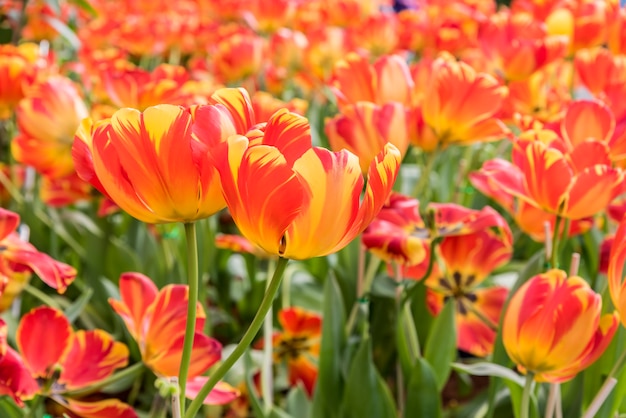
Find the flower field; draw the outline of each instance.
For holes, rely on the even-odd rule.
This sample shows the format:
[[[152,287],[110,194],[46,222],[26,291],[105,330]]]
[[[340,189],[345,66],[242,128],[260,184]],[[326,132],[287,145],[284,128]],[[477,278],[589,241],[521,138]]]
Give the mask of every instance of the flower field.
[[[501,418],[626,417],[626,11],[617,0],[211,0],[150,1],[78,0],[0,0],[0,418]]]

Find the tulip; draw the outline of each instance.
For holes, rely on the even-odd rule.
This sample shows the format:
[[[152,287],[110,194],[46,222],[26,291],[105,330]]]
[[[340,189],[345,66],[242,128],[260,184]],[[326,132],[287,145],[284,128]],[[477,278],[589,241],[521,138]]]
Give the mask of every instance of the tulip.
[[[128,362],[129,349],[122,343],[114,341],[113,337],[103,330],[74,331],[70,323],[61,311],[48,307],[40,307],[32,310],[21,318],[17,330],[16,339],[18,351],[6,346],[0,356],[0,385],[2,392],[10,395],[20,405],[37,394],[45,396],[67,410],[79,417],[114,416],[122,418],[134,418],[138,416],[130,406],[114,399],[87,402],[72,399],[71,391],[89,387],[111,376],[115,370],[125,366]],[[45,341],[46,350],[42,350],[41,341]]]
[[[243,235],[266,252],[286,258],[301,259],[327,255],[341,249],[364,230],[383,205],[390,193],[400,166],[400,152],[392,145],[388,143],[373,161],[369,169],[364,199],[360,201],[364,182],[357,157],[348,151],[334,152],[311,146],[310,128],[307,119],[282,109],[274,114],[265,127],[251,131],[247,136],[231,136],[213,156],[221,178],[224,196],[234,221]]]
[[[134,217],[148,223],[189,222],[210,216],[223,208],[225,203],[222,197],[217,173],[205,157],[208,148],[235,133],[234,121],[224,106],[204,106],[190,111],[174,105],[159,105],[147,109],[142,113],[133,109],[122,109],[116,112],[111,119],[94,123],[87,118],[78,130],[73,147],[73,155],[78,175],[109,197],[121,208]],[[200,141],[192,131],[202,124],[205,134]],[[194,119],[201,121],[194,124]]]
[[[503,325],[503,342],[508,355],[522,373],[533,373],[535,381],[557,383],[569,380],[600,357],[610,342],[619,324],[618,316],[613,313],[602,315],[602,300],[581,277],[576,276],[568,277],[564,271],[553,269],[545,273],[532,277],[514,294],[505,313]]]

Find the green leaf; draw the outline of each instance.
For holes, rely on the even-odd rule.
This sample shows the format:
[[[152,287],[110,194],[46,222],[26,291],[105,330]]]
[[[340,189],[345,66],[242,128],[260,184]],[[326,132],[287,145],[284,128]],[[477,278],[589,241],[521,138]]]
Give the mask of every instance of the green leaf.
[[[0,416],[4,418],[23,418],[24,414],[23,410],[19,408],[16,404],[6,397],[2,397],[0,400]]]
[[[435,374],[432,368],[424,358],[418,358],[411,373],[406,395],[405,415],[407,418],[416,417],[428,417],[437,418],[441,417],[441,402]]]
[[[361,343],[352,361],[345,387],[342,408],[342,418],[361,418],[365,417],[392,418],[396,417],[395,408],[393,405],[393,401],[389,401],[390,395],[384,384],[380,385],[378,374],[372,359],[371,344],[370,338],[366,337]]]
[[[520,418],[521,404],[524,389],[517,384],[509,380],[505,380],[505,383],[509,389],[512,403],[513,405],[513,411],[516,418]],[[540,418],[536,397],[531,393],[530,400],[530,415],[529,413],[530,418]]]
[[[252,411],[257,418],[264,418],[265,416],[261,402],[257,394],[257,391],[253,382],[253,371],[254,367],[251,355],[248,350],[244,355],[245,382],[248,395],[248,399],[250,403]]]
[[[298,386],[290,390],[287,396],[286,403],[286,409],[289,414],[295,417],[303,418],[308,417],[311,411],[311,402],[303,388],[299,384]]]
[[[432,367],[437,381],[437,388],[441,391],[449,376],[452,362],[456,359],[457,351],[455,325],[455,315],[456,313],[454,301],[452,298],[446,304],[435,320],[428,337],[424,351],[424,357]]]
[[[48,16],[44,16],[44,20],[59,33],[60,36],[67,40],[71,47],[75,50],[79,50],[81,46],[81,41],[70,27],[60,20],[54,17]]]
[[[95,10],[87,0],[69,0],[68,2],[76,5],[87,12],[93,17],[97,17],[98,15],[97,11]]]
[[[519,375],[512,370],[503,366],[487,362],[480,362],[471,364],[453,363],[452,366],[455,370],[479,376],[493,376],[502,378],[517,384],[523,387],[525,382],[523,377]]]
[[[312,418],[326,418],[339,417],[339,406],[341,402],[343,390],[343,380],[341,375],[342,363],[342,355],[346,343],[345,330],[346,315],[340,289],[331,275],[326,281],[324,289],[324,301],[322,333],[320,346],[319,369],[312,409]]]
[[[92,288],[86,287],[84,292],[67,308],[65,309],[64,314],[72,324],[76,320],[83,311],[88,304],[92,297],[94,292]]]

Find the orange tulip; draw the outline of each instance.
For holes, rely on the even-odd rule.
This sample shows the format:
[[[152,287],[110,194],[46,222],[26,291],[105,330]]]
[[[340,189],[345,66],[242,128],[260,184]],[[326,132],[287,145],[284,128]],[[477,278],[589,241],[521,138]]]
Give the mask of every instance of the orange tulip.
[[[431,75],[422,106],[423,117],[426,124],[434,131],[440,145],[444,147],[451,144],[466,145],[477,142],[493,141],[505,138],[510,133],[503,123],[495,117],[500,110],[507,93],[507,88],[500,85],[498,81],[488,74],[478,73],[466,64],[454,61],[450,58],[441,57],[433,62]]]
[[[358,156],[361,169],[365,174],[368,170],[371,162],[387,143],[393,144],[400,152],[403,157],[406,152],[409,144],[405,107],[401,104],[394,101],[381,106],[368,102],[359,102],[354,105],[343,108],[342,113],[331,119],[326,120],[325,130],[331,149],[336,150],[346,149]]]
[[[148,108],[142,113],[133,109],[122,109],[116,112],[111,119],[92,124],[91,120],[86,119],[77,133],[73,148],[73,156],[79,176],[109,197],[121,208],[138,219],[150,223],[187,222],[207,217],[224,208],[225,203],[222,197],[217,173],[205,157],[208,149],[236,132],[233,118],[223,105],[207,105],[190,111],[174,105],[161,105]],[[204,131],[201,141],[193,132],[201,126]]]
[[[18,48],[12,45],[0,45],[0,120],[8,119],[19,102],[25,96],[28,86],[34,82],[36,71],[35,64],[36,54],[33,58],[32,48],[37,49],[36,45],[32,44],[24,44]]]
[[[380,13],[367,17],[361,24],[351,27],[348,31],[348,35],[351,39],[351,43],[368,52],[375,56],[380,56],[391,53],[396,50],[398,42],[398,19],[395,13]]]
[[[167,104],[190,105],[192,95],[184,91],[183,86],[189,79],[189,75],[184,67],[164,64],[158,66],[151,72],[136,67],[123,60],[117,60],[110,64],[103,66],[100,71],[100,78],[108,99],[118,107],[131,107],[142,111],[151,106],[167,103]]]
[[[626,57],[619,55],[614,55],[608,50],[602,47],[587,49],[583,49],[577,52],[574,58],[574,65],[576,73],[582,84],[586,88],[597,97],[606,90],[608,86],[620,83],[626,83]]]
[[[483,194],[493,199],[511,215],[519,228],[534,240],[540,242],[546,241],[544,222],[549,222],[551,231],[555,231],[556,215],[548,213],[525,200],[509,192],[493,179],[510,171],[510,162],[500,159],[495,159],[484,163],[482,168],[478,171],[471,173],[469,177],[471,184]],[[590,229],[594,223],[591,217],[573,220],[569,223],[568,236],[580,235]],[[559,234],[566,226],[561,222]]]
[[[115,370],[125,366],[128,362],[128,348],[122,343],[114,341],[113,337],[103,330],[74,331],[68,320],[61,311],[48,307],[40,307],[32,310],[22,317],[18,326],[16,337],[18,352],[9,347],[0,358],[0,391],[12,396],[18,405],[38,394],[44,396],[80,417],[113,416],[124,418],[137,418],[136,412],[130,406],[114,399],[90,402],[73,400],[64,393],[81,388],[86,388],[109,377]],[[44,340],[46,350],[40,349]]]
[[[453,297],[456,302],[456,322],[458,338],[457,343],[459,349],[480,357],[490,354],[493,350],[497,327],[502,309],[508,293],[507,289],[500,286],[480,286],[493,270],[508,262],[512,254],[512,243],[506,236],[499,236],[487,228],[475,233],[445,237],[440,245],[440,257],[445,267],[444,274],[429,277],[425,283],[430,289],[428,309],[436,315],[441,309],[445,300]]]
[[[74,170],[71,154],[71,148],[75,132],[83,118],[88,117],[88,111],[76,88],[70,80],[62,77],[53,77],[33,87],[26,98],[21,101],[17,109],[17,123],[21,133],[11,142],[11,150],[16,160],[24,164],[33,166],[40,173],[55,178],[66,176],[72,174]]]
[[[274,114],[266,126],[248,133],[248,137],[240,136],[230,137],[213,156],[220,174],[224,195],[233,219],[244,236],[267,252],[287,258],[302,259],[326,255],[338,251],[363,231],[383,205],[391,190],[399,169],[400,154],[393,145],[387,144],[371,164],[363,203],[360,199],[364,181],[357,157],[345,150],[337,153],[311,146],[310,128],[307,119],[282,109]],[[200,138],[204,134],[198,131]]]
[[[336,63],[333,71],[332,86],[339,103],[340,109],[363,101],[381,105],[390,102],[397,102],[407,106],[411,104],[414,85],[409,68],[405,60],[398,55],[386,55],[376,60],[373,64],[369,64],[369,58],[365,55],[361,55],[354,53],[347,54],[346,58]]]
[[[211,58],[216,74],[222,82],[226,83],[240,81],[252,76],[256,74],[261,68],[263,56],[264,40],[260,36],[245,28],[241,28],[229,34],[218,42],[215,52]]]
[[[595,293],[583,279],[577,276],[568,277],[564,271],[553,269],[545,273],[532,277],[512,297],[505,313],[503,325],[503,343],[508,354],[521,373],[533,372],[535,381],[557,383],[569,380],[600,357],[610,342],[619,325],[619,320],[616,314],[602,314],[602,297]]]
[[[312,397],[317,377],[317,362],[321,337],[322,318],[318,314],[295,307],[282,309],[278,314],[278,319],[283,331],[275,333],[273,337],[274,359],[276,363],[286,363],[290,385],[295,386],[301,381],[308,395]]]
[[[484,52],[492,64],[496,72],[500,73],[507,80],[523,80],[528,78],[532,73],[556,60],[565,56],[567,49],[567,38],[563,36],[547,36],[544,26],[527,14],[514,14],[504,11],[491,17],[490,22],[482,27],[479,36],[479,41]]]
[[[585,218],[605,209],[612,200],[624,191],[624,173],[619,169],[612,167],[607,146],[599,141],[588,140],[577,144],[569,151],[565,150],[568,145],[552,131],[543,130],[539,131],[528,131],[514,144],[512,157],[513,163],[496,159],[498,168],[490,162],[489,181],[494,183],[493,187],[524,200],[530,204],[549,213],[574,220]]]
[[[545,20],[548,33],[558,35],[566,35],[569,39],[569,50],[571,54],[583,48],[588,48],[597,46],[602,44],[607,41],[609,25],[606,22],[612,22],[612,10],[608,4],[610,2],[590,0],[579,0],[554,9]]]

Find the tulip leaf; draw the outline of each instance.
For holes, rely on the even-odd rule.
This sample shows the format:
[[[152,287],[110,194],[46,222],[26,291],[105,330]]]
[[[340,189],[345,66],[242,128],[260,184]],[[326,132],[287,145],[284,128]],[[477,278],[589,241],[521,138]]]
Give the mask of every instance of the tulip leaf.
[[[54,17],[50,16],[44,16],[44,20],[53,28],[58,32],[60,36],[67,40],[70,45],[72,49],[76,50],[80,49],[81,45],[81,41],[70,27],[60,20]]]
[[[342,408],[341,418],[361,418],[365,417],[392,418],[396,416],[394,403],[386,386],[381,380],[372,359],[371,342],[370,338],[366,337],[361,343],[352,361],[345,387]]]
[[[480,362],[471,364],[453,363],[452,368],[458,371],[464,372],[472,375],[483,376],[493,376],[502,378],[517,384],[522,387],[524,386],[524,378],[516,373],[512,370],[503,366],[487,362]]]
[[[456,359],[457,349],[455,319],[456,312],[455,307],[454,300],[450,299],[445,305],[442,310],[434,321],[425,346],[424,353],[424,357],[432,367],[436,377],[438,390],[441,390],[445,384],[451,371],[451,364]]]
[[[311,407],[311,402],[302,386],[298,384],[298,386],[290,390],[287,396],[286,402],[286,406],[287,412],[291,415],[295,417],[308,417],[310,413]]]
[[[441,400],[434,371],[428,362],[422,358],[418,358],[411,372],[406,394],[405,417],[428,417],[437,418],[441,417]]]
[[[319,370],[312,408],[312,418],[327,418],[338,417],[339,412],[337,406],[341,404],[343,389],[343,383],[341,373],[343,358],[342,354],[345,346],[345,328],[346,316],[341,292],[332,274],[327,278],[324,288],[324,298],[322,334],[320,346],[319,365]]]
[[[86,287],[80,297],[77,298],[69,307],[65,309],[64,313],[68,320],[72,323],[75,321],[87,306],[92,297],[94,293],[93,289],[89,287]]]
[[[0,415],[4,418],[23,418],[24,414],[23,410],[10,400],[6,397],[2,397],[4,398],[0,398]]]

